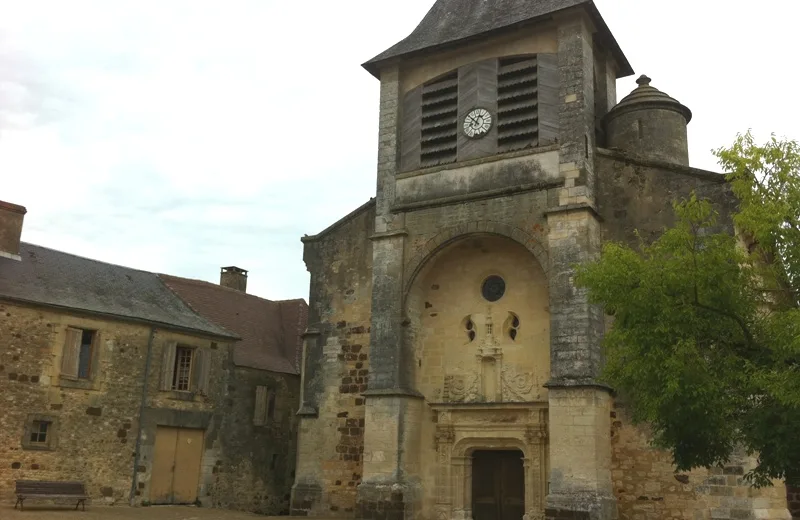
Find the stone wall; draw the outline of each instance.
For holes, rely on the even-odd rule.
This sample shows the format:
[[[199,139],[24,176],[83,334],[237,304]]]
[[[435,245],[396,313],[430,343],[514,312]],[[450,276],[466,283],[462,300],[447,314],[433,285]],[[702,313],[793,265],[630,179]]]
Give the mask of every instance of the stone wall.
[[[673,519],[701,520],[716,519],[787,519],[785,486],[780,482],[774,482],[774,487],[759,489],[751,488],[742,476],[753,467],[753,459],[738,453],[727,466],[707,470],[702,468],[677,473],[668,452],[652,448],[648,428],[632,425],[624,408],[618,404],[611,413],[612,429],[612,475],[614,490],[618,503],[620,520],[650,520]]]
[[[787,487],[787,497],[788,507],[793,519],[800,518],[800,488],[794,487]]]
[[[229,371],[231,354],[229,345],[198,337],[158,330],[154,338],[150,372],[147,388],[148,397],[142,419],[141,451],[137,471],[136,503],[149,500],[151,474],[157,427],[163,426],[204,430],[204,444],[198,495],[198,500],[205,505],[211,505],[211,490],[214,479],[214,468],[219,465],[223,448],[219,438],[224,416],[227,412],[225,399],[231,375]],[[207,349],[206,354],[211,364],[207,396],[196,393],[189,395],[178,392],[166,392],[160,390],[164,348],[172,341],[184,345]]]
[[[364,393],[369,380],[369,341],[370,327],[372,245],[370,239],[374,224],[374,205],[368,203],[360,210],[349,216],[320,238],[305,242],[305,259],[311,278],[308,335],[305,342],[303,391],[298,440],[298,459],[295,482],[292,492],[291,512],[295,515],[353,516],[356,498],[356,489],[361,480],[363,464],[362,457],[364,438]]]
[[[134,471],[136,437],[140,427],[139,413],[150,334],[150,326],[101,319],[0,302],[0,394],[3,400],[3,412],[0,416],[0,499],[12,497],[15,479],[82,480],[92,498],[124,503],[129,499]],[[216,463],[214,456],[219,447],[216,436],[227,380],[226,364],[230,346],[201,338],[159,330],[154,334],[147,407],[143,420],[141,455],[137,469],[137,501],[147,500],[155,429],[158,424],[206,428],[204,468],[201,480],[201,500]],[[169,340],[209,349],[211,362],[209,396],[196,396],[189,401],[159,390],[161,350]],[[59,376],[67,326],[99,331],[91,379],[74,381]],[[32,420],[52,421],[49,449],[22,447]]]
[[[721,231],[732,232],[731,215],[737,204],[722,175],[683,166],[635,159],[618,152],[599,150],[598,157],[599,184],[598,211],[603,219],[603,240],[622,242],[634,246],[638,244],[637,231],[644,240],[651,241],[659,237],[665,228],[673,225],[675,220],[672,203],[689,197],[693,190],[699,197],[710,200],[720,215],[719,223]]]
[[[224,448],[219,462],[214,471],[214,483],[211,490],[213,506],[249,511],[269,515],[288,514],[290,492],[295,472],[297,423],[296,413],[299,405],[300,383],[299,376],[269,372],[242,367],[235,367],[228,388],[228,394],[225,401],[226,412],[219,440]],[[275,392],[276,397],[273,417],[266,420],[266,424],[254,424],[257,386],[266,386],[269,392]]]

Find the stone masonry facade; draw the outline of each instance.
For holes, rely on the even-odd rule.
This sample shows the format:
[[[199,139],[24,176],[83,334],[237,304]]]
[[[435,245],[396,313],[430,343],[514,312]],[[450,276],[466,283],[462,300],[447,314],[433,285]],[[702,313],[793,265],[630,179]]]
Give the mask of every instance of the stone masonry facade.
[[[12,499],[15,480],[81,480],[94,500],[110,504],[129,503],[133,491],[133,504],[149,503],[157,429],[163,426],[203,430],[203,448],[197,498],[202,504],[268,514],[287,513],[295,466],[299,377],[231,365],[231,342],[156,328],[151,341],[151,326],[4,302],[0,306],[0,389],[5,407],[0,422],[0,499]],[[160,380],[163,347],[172,342],[207,349],[210,370],[207,394],[190,396],[160,390]],[[100,343],[91,382],[65,380],[58,375],[66,327],[78,327],[97,331]],[[276,394],[273,415],[266,424],[254,426],[255,394],[259,385]],[[53,444],[45,448],[25,446],[33,420],[46,420],[52,424],[49,434]],[[142,410],[142,392],[150,345],[148,385]],[[141,439],[137,456],[137,434]]]
[[[537,3],[509,0],[479,7],[438,0],[411,37],[364,65],[381,82],[376,198],[317,235],[304,238],[306,264],[311,274],[309,329],[305,337],[297,471],[291,502],[292,515],[395,519],[479,520],[493,518],[608,520],[788,518],[784,486],[755,490],[742,479],[753,460],[741,455],[724,468],[676,474],[666,454],[650,447],[646,430],[629,424],[613,390],[597,381],[603,366],[602,336],[610,322],[574,283],[575,265],[596,258],[606,240],[637,244],[637,233],[650,241],[673,222],[672,203],[695,193],[710,200],[721,216],[721,230],[733,231],[729,216],[735,203],[722,175],[688,167],[686,129],[692,112],[641,78],[635,91],[617,104],[615,80],[633,72],[590,1]],[[537,83],[539,133],[558,137],[502,153],[493,148],[501,130],[486,130],[481,156],[459,132],[474,104],[475,71],[499,71],[476,91],[490,108],[509,98],[526,99],[534,90],[510,93],[504,87]],[[475,463],[493,451],[516,454],[524,486],[509,497],[476,486]],[[427,153],[425,167],[402,169],[416,153]],[[532,120],[519,115],[503,124],[522,127]],[[516,79],[498,88],[503,73]],[[536,59],[538,75],[524,73]],[[434,130],[419,130],[435,120]]]
[[[0,421],[0,495],[5,499],[12,497],[15,479],[51,480],[83,480],[91,497],[110,503],[127,502],[130,497],[133,476],[137,434],[141,431],[140,461],[136,468],[135,502],[147,500],[155,426],[147,417],[147,411],[165,416],[157,423],[207,428],[200,492],[201,501],[207,501],[218,452],[218,431],[227,377],[228,343],[158,329],[150,342],[151,327],[8,303],[0,306],[0,389],[4,402],[4,412]],[[158,389],[162,345],[175,340],[209,350],[212,368],[208,395],[185,400]],[[66,326],[97,330],[100,344],[95,375],[88,385],[80,387],[58,376]],[[30,422],[37,419],[52,421],[52,445],[45,449],[31,449],[23,445]],[[140,414],[145,368],[148,357],[148,343],[152,347],[150,377],[147,388],[145,416]]]
[[[296,415],[299,401],[299,378],[290,374],[280,374],[244,367],[234,367],[227,388],[223,421],[219,441],[222,449],[213,469],[212,502],[214,506],[253,512],[261,514],[288,514],[290,493],[294,477],[296,455],[297,421]],[[261,385],[276,395],[273,415],[261,424],[254,424],[254,411],[257,407],[255,389]]]

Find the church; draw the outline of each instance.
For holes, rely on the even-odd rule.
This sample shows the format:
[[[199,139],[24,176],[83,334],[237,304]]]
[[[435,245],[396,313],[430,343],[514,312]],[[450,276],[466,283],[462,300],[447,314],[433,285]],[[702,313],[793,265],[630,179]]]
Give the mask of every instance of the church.
[[[601,379],[603,333],[612,321],[573,284],[575,265],[595,257],[606,240],[635,244],[638,238],[653,239],[674,220],[671,203],[694,192],[712,201],[730,232],[734,201],[723,175],[690,167],[686,134],[692,111],[640,76],[637,88],[617,102],[616,80],[635,73],[592,0],[439,0],[407,38],[362,65],[380,82],[379,139],[376,197],[316,235],[304,237],[304,260],[310,273],[309,319],[304,344],[297,466],[291,498],[292,515],[393,520],[631,520],[789,518],[783,484],[755,491],[742,478],[754,462],[743,454],[724,467],[676,473],[668,453],[650,448],[646,428],[631,424],[623,401]]]

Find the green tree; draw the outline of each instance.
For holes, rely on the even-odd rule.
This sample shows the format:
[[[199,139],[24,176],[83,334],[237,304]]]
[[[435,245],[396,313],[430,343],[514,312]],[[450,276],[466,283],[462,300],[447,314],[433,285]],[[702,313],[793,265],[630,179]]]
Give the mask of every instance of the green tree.
[[[649,424],[653,429],[655,445],[671,451],[678,470],[725,464],[739,445],[758,457],[758,465],[748,476],[755,486],[768,485],[772,477],[800,485],[800,339],[800,308],[797,301],[800,288],[800,146],[794,141],[772,139],[760,147],[749,133],[738,136],[732,146],[715,151],[739,204],[734,220],[738,236],[725,232],[711,204],[694,196],[675,204],[676,223],[650,245],[641,241],[636,249],[618,243],[606,243],[598,260],[578,267],[577,285],[587,288],[591,302],[603,305],[615,322],[603,339],[606,359],[604,377],[629,404],[634,422]]]

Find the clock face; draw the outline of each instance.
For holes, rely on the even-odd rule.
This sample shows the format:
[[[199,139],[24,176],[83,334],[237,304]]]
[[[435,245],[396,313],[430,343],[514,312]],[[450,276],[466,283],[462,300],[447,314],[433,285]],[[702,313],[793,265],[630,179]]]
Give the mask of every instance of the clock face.
[[[479,138],[485,136],[490,131],[492,124],[492,117],[488,110],[481,108],[476,108],[468,113],[464,120],[463,126],[465,135],[471,138]]]

